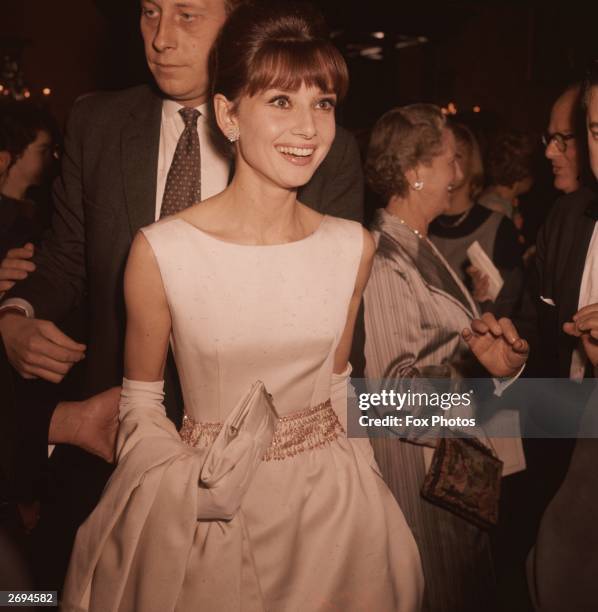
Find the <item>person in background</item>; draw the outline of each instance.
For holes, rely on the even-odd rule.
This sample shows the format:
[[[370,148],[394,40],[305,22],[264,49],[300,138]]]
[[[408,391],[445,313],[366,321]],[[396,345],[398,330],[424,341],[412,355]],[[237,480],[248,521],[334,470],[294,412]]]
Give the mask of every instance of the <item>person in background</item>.
[[[516,211],[518,204],[518,198],[529,191],[533,184],[532,170],[533,166],[533,146],[530,137],[522,132],[508,131],[497,136],[489,147],[486,159],[486,173],[487,187],[479,198],[479,203],[487,208],[501,213],[513,220],[516,216]]]
[[[554,187],[565,194],[573,193],[580,188],[580,148],[578,144],[579,133],[580,84],[573,84],[566,89],[557,99],[552,107],[548,127],[542,138],[542,142],[545,148],[545,156],[551,163],[554,180]]]
[[[12,255],[30,257],[48,222],[47,210],[42,203],[31,197],[31,187],[39,187],[50,181],[50,171],[54,146],[57,140],[57,130],[53,119],[50,114],[30,102],[19,102],[3,99],[0,103],[0,259],[12,261]],[[15,502],[25,531],[29,532],[35,527],[39,514],[39,499],[42,493],[46,452],[43,447],[29,444],[29,426],[25,414],[20,414],[12,421],[4,413],[4,424],[12,433],[6,442],[18,455],[18,472],[5,469],[3,475],[3,495]],[[24,278],[31,264],[27,262],[16,264],[26,269],[0,269],[0,279],[9,275],[13,280],[0,280],[0,296],[14,285],[18,278]],[[14,402],[12,390],[15,386],[22,388],[20,381],[15,380],[5,389],[3,403],[6,408]],[[6,360],[6,356],[2,350],[1,360]],[[8,371],[8,365],[3,362],[2,367]]]
[[[484,183],[483,163],[475,136],[466,126],[450,122],[448,126],[455,136],[457,148],[457,159],[464,177],[453,186],[448,211],[438,216],[430,225],[430,239],[466,285],[471,289],[469,275],[481,274],[469,263],[467,250],[476,240],[495,265],[504,280],[504,284],[496,299],[491,299],[488,293],[488,281],[485,277],[471,293],[484,311],[492,312],[496,317],[511,317],[520,300],[523,283],[523,265],[517,231],[511,220],[503,214],[476,204]]]
[[[49,221],[49,215],[43,204],[31,198],[31,188],[38,187],[51,180],[49,172],[52,165],[57,130],[53,118],[46,112],[29,102],[1,101],[0,106],[0,260],[4,260],[11,249],[18,249],[24,246],[27,253],[33,255],[33,245],[39,241],[43,230]],[[5,280],[0,274],[0,296],[14,285],[14,280]],[[31,265],[24,265],[25,270],[14,275],[24,279]]]
[[[555,206],[542,233],[538,246],[539,271],[541,275],[542,307],[551,326],[544,325],[553,349],[549,354],[555,373],[575,379],[598,377],[598,200],[595,192],[583,187],[562,198]],[[580,437],[576,442],[566,475],[542,518],[535,545],[528,559],[528,573],[530,593],[536,610],[540,612],[563,612],[571,610],[594,610],[598,600],[597,563],[598,531],[596,524],[598,501],[595,472],[598,461],[598,439]],[[586,110],[586,135],[592,174],[598,180],[598,60],[590,65],[583,93],[583,100]],[[598,389],[588,400],[581,422],[586,431],[597,432],[597,424]]]
[[[456,382],[474,371],[499,376],[511,376],[519,371],[527,356],[527,343],[521,339],[509,320],[502,319],[499,324],[491,313],[483,314],[483,321],[472,322],[479,314],[474,300],[460,279],[428,237],[430,223],[448,209],[453,187],[463,180],[457,157],[455,138],[438,106],[415,104],[387,112],[376,124],[372,133],[365,169],[368,184],[386,201],[386,207],[378,211],[372,230],[377,246],[371,277],[364,294],[366,339],[365,348],[366,366],[365,371],[367,379],[400,381],[406,379],[446,378]],[[373,437],[372,442],[382,473],[404,512],[420,549],[426,582],[423,610],[434,612],[476,612],[493,609],[495,583],[488,534],[472,523],[422,498],[420,493],[426,472],[425,458],[433,449],[389,435],[385,437]]]

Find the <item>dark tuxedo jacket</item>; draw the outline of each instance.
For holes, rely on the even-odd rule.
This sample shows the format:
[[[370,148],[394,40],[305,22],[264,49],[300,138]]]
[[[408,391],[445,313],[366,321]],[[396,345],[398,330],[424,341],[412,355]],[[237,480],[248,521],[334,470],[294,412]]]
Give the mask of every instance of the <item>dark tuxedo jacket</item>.
[[[572,354],[577,341],[563,332],[562,327],[577,312],[582,277],[588,249],[598,212],[595,195],[591,190],[583,188],[558,199],[538,234],[535,271],[527,288],[523,310],[514,320],[521,334],[530,340],[531,350],[526,375],[539,378],[569,378]],[[566,423],[568,429],[576,427],[588,397],[590,386],[581,386],[571,381],[568,388],[573,399],[566,411],[544,398],[529,397],[522,404],[522,430],[525,435],[538,436],[524,439],[527,468],[525,472],[509,478],[503,483],[508,505],[501,509],[510,530],[500,535],[510,550],[503,555],[511,573],[515,567],[523,575],[523,560],[536,540],[541,523],[554,526],[554,502],[547,513],[548,519],[542,517],[555,495],[562,499],[561,491],[576,443],[575,439],[555,438],[546,440],[560,431],[557,423]],[[552,547],[553,535],[545,531],[539,538],[540,578],[544,582],[553,570],[543,567],[549,558],[559,558],[560,551]],[[532,598],[537,598],[533,591],[536,587],[532,582]],[[519,551],[517,558],[513,558],[513,550]],[[509,484],[514,488],[509,494]],[[530,574],[532,581],[538,579]],[[594,441],[586,440],[585,445]]]
[[[123,294],[123,273],[132,238],[138,230],[154,221],[162,100],[149,86],[141,86],[123,91],[86,96],[78,100],[71,113],[67,127],[61,177],[55,187],[54,198],[55,210],[50,231],[35,256],[37,271],[17,285],[8,297],[22,297],[34,306],[37,318],[59,321],[86,297],[89,311],[89,325],[83,387],[89,396],[122,382],[125,317]],[[328,155],[310,182],[299,191],[299,200],[321,212],[361,221],[363,213],[363,178],[357,145],[352,135],[338,127],[336,138]],[[171,362],[165,374],[166,405],[169,415],[178,423],[181,417],[180,397],[177,391]]]
[[[539,337],[535,353],[541,357],[538,363],[538,376],[569,378],[572,353],[578,340],[562,332],[563,323],[570,321],[578,309],[580,288],[587,252],[598,215],[598,196],[588,188],[581,188],[577,191],[559,198],[538,235],[536,260],[538,276],[538,284],[535,298],[538,315]]]

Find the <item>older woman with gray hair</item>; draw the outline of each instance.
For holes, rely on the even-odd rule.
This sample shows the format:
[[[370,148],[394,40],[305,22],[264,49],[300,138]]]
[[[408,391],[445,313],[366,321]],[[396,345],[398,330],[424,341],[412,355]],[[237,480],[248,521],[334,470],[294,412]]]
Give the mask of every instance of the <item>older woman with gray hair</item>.
[[[455,137],[438,107],[424,103],[389,110],[376,124],[371,137],[366,164],[366,176],[370,185],[386,202],[386,207],[378,211],[372,229],[377,246],[371,277],[365,293],[366,377],[396,382],[409,378],[461,378],[475,359],[494,377],[512,377],[520,370],[527,357],[528,348],[508,319],[497,320],[487,312],[480,320],[476,304],[459,277],[428,238],[428,227],[433,220],[448,209],[452,187],[463,178],[456,156]],[[422,498],[420,492],[426,473],[425,455],[434,449],[411,441],[387,436],[372,439],[377,459],[387,483],[395,495],[413,531],[421,553],[426,583],[423,609],[435,612],[459,612],[491,610],[494,597],[494,577],[487,533],[472,523]]]

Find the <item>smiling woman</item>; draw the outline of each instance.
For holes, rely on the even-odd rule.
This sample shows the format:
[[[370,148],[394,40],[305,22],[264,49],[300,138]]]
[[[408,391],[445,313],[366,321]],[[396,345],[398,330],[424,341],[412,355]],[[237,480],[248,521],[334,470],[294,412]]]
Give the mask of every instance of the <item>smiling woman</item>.
[[[359,223],[322,214],[297,201],[298,188],[311,180],[335,140],[335,103],[347,90],[347,71],[341,56],[318,28],[321,21],[310,11],[281,2],[270,4],[256,3],[233,12],[218,39],[213,57],[215,111],[219,127],[235,144],[234,180],[222,193],[147,226],[134,240],[125,273],[127,328],[117,468],[92,516],[79,531],[65,591],[65,610],[282,610],[388,610],[416,612],[423,587],[419,553],[401,510],[380,477],[368,440],[346,437],[348,360],[356,317],[373,255],[373,241]],[[180,436],[166,416],[162,400],[164,362],[171,333],[186,411]],[[166,51],[167,31],[156,28],[156,38]],[[183,17],[174,13],[172,22],[183,27]],[[263,398],[265,384],[272,399]]]

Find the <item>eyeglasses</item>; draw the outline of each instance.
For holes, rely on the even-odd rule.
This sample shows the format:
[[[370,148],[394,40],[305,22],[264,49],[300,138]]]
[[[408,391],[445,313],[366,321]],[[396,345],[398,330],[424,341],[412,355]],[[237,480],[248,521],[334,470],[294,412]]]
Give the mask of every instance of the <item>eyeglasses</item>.
[[[568,141],[575,138],[574,134],[569,134],[555,133],[551,134],[547,132],[542,135],[542,141],[543,145],[547,148],[553,141],[558,149],[562,154],[566,151]]]

